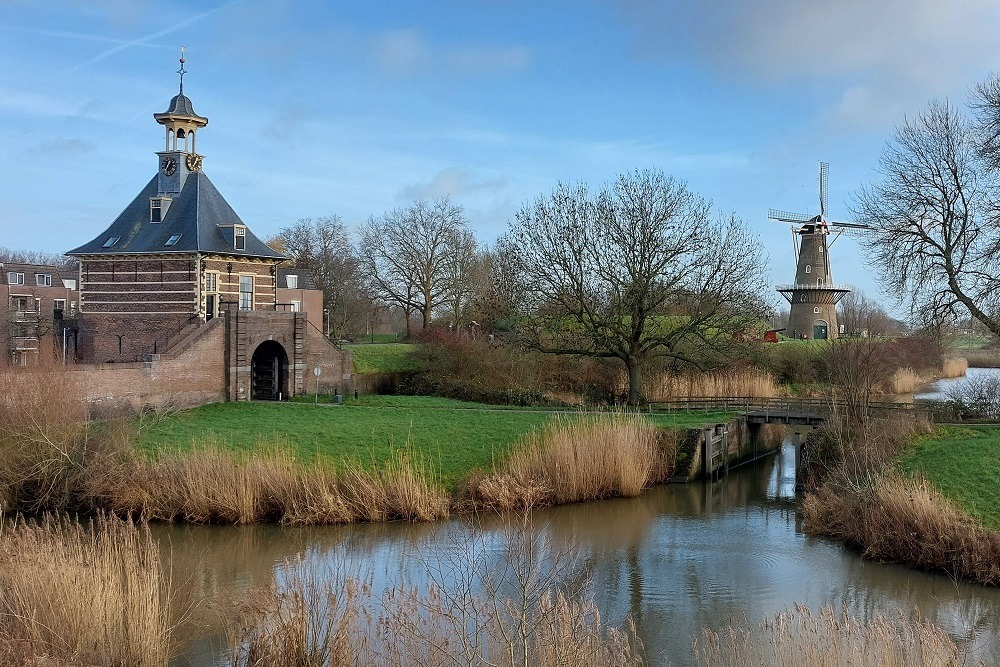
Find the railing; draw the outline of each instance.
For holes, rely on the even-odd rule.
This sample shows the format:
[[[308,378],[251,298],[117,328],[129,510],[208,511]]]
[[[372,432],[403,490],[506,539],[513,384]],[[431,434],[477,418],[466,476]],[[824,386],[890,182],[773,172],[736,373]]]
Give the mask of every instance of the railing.
[[[829,290],[849,292],[853,290],[852,286],[840,284],[811,283],[803,284],[780,285],[776,286],[776,291],[782,292],[787,291]]]
[[[792,397],[765,398],[761,397],[690,397],[668,401],[649,402],[648,406],[650,411],[667,412],[693,411],[714,412],[739,412],[743,413],[760,412],[775,414],[795,414],[823,416],[844,411],[851,406],[845,400],[832,398]],[[871,402],[867,404],[869,410],[876,412],[898,411],[937,412],[933,407],[925,407],[909,403],[885,402]]]

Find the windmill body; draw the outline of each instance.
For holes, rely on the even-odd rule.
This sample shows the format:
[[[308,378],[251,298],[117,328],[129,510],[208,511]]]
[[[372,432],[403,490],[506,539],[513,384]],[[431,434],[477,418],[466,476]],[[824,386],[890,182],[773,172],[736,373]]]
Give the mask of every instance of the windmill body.
[[[837,314],[837,303],[852,289],[848,286],[835,284],[833,280],[830,259],[830,245],[845,231],[867,227],[854,223],[828,222],[826,218],[828,165],[820,162],[819,186],[820,194],[820,215],[813,216],[774,210],[770,211],[768,218],[791,224],[794,244],[796,251],[796,270],[794,283],[789,285],[779,285],[776,290],[790,303],[790,312],[786,335],[798,339],[819,339],[836,338],[840,332]],[[831,230],[834,235],[830,242]]]

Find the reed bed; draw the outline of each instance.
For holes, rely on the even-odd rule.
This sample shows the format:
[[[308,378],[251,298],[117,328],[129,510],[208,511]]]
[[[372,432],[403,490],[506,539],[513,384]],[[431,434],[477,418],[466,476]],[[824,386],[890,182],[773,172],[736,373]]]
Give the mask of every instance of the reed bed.
[[[926,378],[919,374],[912,368],[907,367],[895,370],[889,381],[888,393],[893,394],[912,394],[919,387],[928,382],[931,378]]]
[[[860,551],[863,557],[885,562],[901,562],[920,569],[944,573],[952,577],[985,585],[1000,585],[1000,533],[987,530],[976,520],[957,508],[924,480],[886,471],[851,480],[845,476],[836,476],[804,498],[801,507],[804,531],[810,534],[836,537]]]
[[[706,630],[692,642],[698,667],[742,667],[746,665],[769,665],[773,667],[932,667],[957,667],[967,663],[962,653],[944,630],[919,617],[909,618],[901,613],[894,617],[879,615],[869,621],[853,616],[845,609],[838,613],[831,607],[822,608],[815,614],[807,607],[796,605],[794,609],[779,613],[756,626],[745,623],[732,625],[720,632]]]
[[[942,361],[942,378],[949,378],[964,377],[967,373],[970,363],[965,357],[956,357],[954,358],[947,358]]]
[[[161,563],[159,551],[144,527],[109,517],[99,517],[86,528],[72,520],[46,517],[39,523],[3,524],[0,528],[0,654],[18,655],[27,664],[98,665],[105,667],[163,667],[169,660],[171,635],[170,580]],[[52,662],[34,663],[35,657]]]
[[[405,586],[390,587],[379,597],[374,596],[368,579],[337,572],[319,574],[298,564],[292,565],[283,584],[254,594],[243,606],[238,622],[230,623],[229,663],[233,667],[298,667],[305,665],[384,667],[478,665],[552,667],[637,667],[642,664],[634,626],[627,624],[624,630],[606,626],[591,600],[572,600],[554,589],[534,592],[527,598],[500,598],[477,591],[481,582],[466,571],[456,576],[473,587],[455,590],[433,584],[423,589]]]
[[[464,499],[478,509],[489,508],[503,511],[569,503],[612,497],[634,497],[653,484],[664,481],[672,474],[677,444],[676,434],[663,432],[640,415],[618,413],[594,417],[553,420],[542,429],[531,433],[490,474],[471,480],[465,490]]]
[[[239,453],[207,446],[190,452],[162,454],[156,461],[135,459],[132,466],[120,468],[116,476],[102,476],[102,487],[92,490],[102,507],[121,515],[130,514],[150,520],[181,521],[196,523],[242,523],[274,522],[299,525],[395,520],[430,521],[445,518],[449,515],[450,498],[436,481],[430,465],[401,451],[382,468],[367,468],[349,460],[337,466],[323,458],[307,464],[297,461],[292,453],[280,446]]]
[[[967,360],[970,367],[993,368],[1000,368],[1000,349],[994,348],[988,348],[979,350],[963,350],[962,354]]]
[[[666,373],[651,377],[644,383],[649,401],[667,401],[692,398],[714,398],[737,397],[769,398],[780,396],[779,388],[771,374],[763,370],[752,368],[719,370],[700,373],[676,374]]]

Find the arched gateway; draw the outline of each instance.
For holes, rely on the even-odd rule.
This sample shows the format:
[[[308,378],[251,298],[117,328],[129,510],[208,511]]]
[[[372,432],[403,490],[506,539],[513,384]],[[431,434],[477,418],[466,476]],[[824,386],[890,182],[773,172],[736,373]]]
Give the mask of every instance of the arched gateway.
[[[252,355],[251,366],[252,389],[251,396],[252,400],[280,400],[288,398],[288,357],[282,345],[272,340],[267,340],[260,344]]]

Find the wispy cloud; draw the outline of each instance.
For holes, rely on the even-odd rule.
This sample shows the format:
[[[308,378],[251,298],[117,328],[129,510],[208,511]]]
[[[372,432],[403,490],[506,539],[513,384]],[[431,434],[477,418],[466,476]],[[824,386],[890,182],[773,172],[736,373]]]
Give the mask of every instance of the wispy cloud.
[[[478,178],[468,170],[457,168],[447,168],[442,170],[429,181],[411,184],[403,188],[397,195],[397,199],[409,201],[415,199],[451,196],[457,197],[474,192],[501,190],[508,185],[508,180],[502,177]]]
[[[478,75],[520,70],[529,66],[531,59],[530,49],[523,46],[494,47],[486,46],[440,46],[429,43],[420,32],[414,29],[399,29],[385,32],[373,37],[370,43],[370,52],[377,67],[390,74],[401,75],[434,72],[443,72]]]
[[[222,10],[245,1],[246,0],[234,0],[228,3],[200,13],[168,27],[136,39],[123,41],[91,58],[75,65],[66,71],[73,72],[88,67],[116,54],[137,46],[142,46],[152,41],[178,31]]]
[[[29,152],[46,155],[55,156],[66,156],[86,154],[95,151],[97,146],[91,142],[79,139],[58,139],[44,142],[29,149]]]

